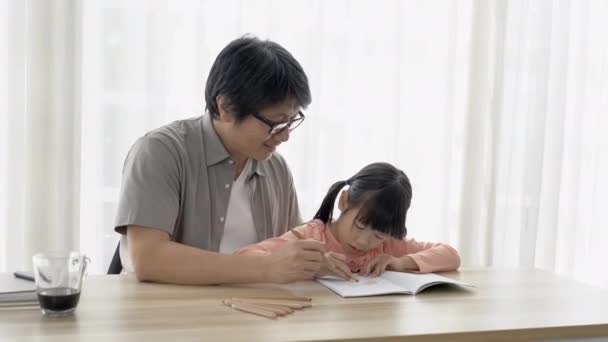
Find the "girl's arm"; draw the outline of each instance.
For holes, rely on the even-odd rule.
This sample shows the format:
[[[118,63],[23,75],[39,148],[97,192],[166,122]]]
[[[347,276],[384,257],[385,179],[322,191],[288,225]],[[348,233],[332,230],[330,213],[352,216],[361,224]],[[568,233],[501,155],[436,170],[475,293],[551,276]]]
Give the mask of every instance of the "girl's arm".
[[[234,253],[240,255],[268,255],[273,254],[280,249],[286,244],[291,241],[300,240],[292,243],[305,243],[312,239],[325,244],[325,238],[323,234],[324,223],[314,220],[304,225],[294,228],[286,233],[279,237],[269,239],[242,248]],[[345,258],[343,255],[334,253],[325,253],[329,251],[323,251],[319,256],[318,252],[317,255],[321,260],[321,267],[315,275],[317,277],[327,275],[338,277],[348,280],[354,280],[354,276],[345,262]],[[299,236],[291,232],[296,230]]]
[[[392,255],[397,258],[397,267],[392,267],[398,271],[416,271],[422,273],[427,273],[439,271],[450,271],[458,269],[460,265],[460,257],[457,251],[449,245],[441,243],[425,242],[418,242],[413,239],[400,240],[396,239],[391,239],[388,243],[388,252]]]
[[[290,231],[289,231],[282,235],[283,236],[267,239],[256,244],[249,245],[242,248],[234,252],[234,254],[241,255],[268,255],[273,253],[279,249],[286,243],[289,241],[298,240],[298,237]],[[307,224],[305,224],[292,229],[298,231],[305,239],[310,238],[314,238]]]

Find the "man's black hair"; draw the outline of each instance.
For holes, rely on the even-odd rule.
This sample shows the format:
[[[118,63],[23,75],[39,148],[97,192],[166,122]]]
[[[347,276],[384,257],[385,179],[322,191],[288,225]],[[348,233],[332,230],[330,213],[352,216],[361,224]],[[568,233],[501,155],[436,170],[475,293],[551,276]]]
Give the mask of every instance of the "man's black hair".
[[[255,37],[246,35],[231,42],[218,55],[209,73],[205,89],[206,110],[215,118],[219,115],[216,99],[220,95],[225,97],[225,109],[233,115],[237,122],[254,113],[258,113],[263,109],[271,105],[278,104],[289,99],[294,99],[296,105],[305,108],[311,103],[311,96],[307,77],[298,61],[284,48],[277,43],[267,40],[261,40]]]

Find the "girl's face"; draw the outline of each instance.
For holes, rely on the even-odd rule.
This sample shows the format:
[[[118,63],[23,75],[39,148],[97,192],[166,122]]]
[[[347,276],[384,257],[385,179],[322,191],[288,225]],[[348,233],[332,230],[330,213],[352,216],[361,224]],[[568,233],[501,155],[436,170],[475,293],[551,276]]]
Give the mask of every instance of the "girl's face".
[[[339,201],[339,208],[342,212],[339,218],[335,220],[331,228],[332,232],[336,238],[341,244],[345,254],[351,254],[368,251],[378,247],[387,237],[387,235],[374,230],[369,226],[366,226],[359,222],[355,219],[360,209],[359,207],[347,208],[348,199],[348,195],[346,191],[342,191]]]

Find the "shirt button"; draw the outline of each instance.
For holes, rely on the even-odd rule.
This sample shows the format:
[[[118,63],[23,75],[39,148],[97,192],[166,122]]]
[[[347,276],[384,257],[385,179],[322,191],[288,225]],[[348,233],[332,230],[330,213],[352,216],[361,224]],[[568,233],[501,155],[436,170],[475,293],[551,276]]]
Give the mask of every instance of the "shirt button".
[[[234,161],[233,160],[229,160],[228,163],[230,164],[234,164]]]
[[[225,188],[228,189],[230,186],[230,184],[225,184]]]
[[[224,222],[224,217],[220,217],[220,222]]]

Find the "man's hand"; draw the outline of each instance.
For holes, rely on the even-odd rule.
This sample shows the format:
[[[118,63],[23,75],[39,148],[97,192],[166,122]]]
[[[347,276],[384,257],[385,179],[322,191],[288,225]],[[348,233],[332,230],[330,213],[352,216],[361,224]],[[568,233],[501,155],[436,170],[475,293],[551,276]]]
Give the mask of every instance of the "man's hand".
[[[286,283],[300,280],[311,279],[318,273],[322,263],[325,250],[325,245],[318,241],[309,239],[307,240],[300,240],[290,241],[284,244],[284,246],[269,256],[268,278],[270,282],[281,283]]]
[[[317,277],[328,275],[338,277],[347,280],[351,281],[352,280],[357,281],[356,276],[352,273],[350,269],[346,263],[346,257],[342,254],[332,252],[328,252],[323,255],[323,260],[321,264],[321,267],[317,275]]]
[[[418,270],[417,264],[408,256],[398,257],[394,257],[388,254],[383,254],[372,259],[364,269],[359,273],[363,276],[369,276],[376,277],[382,274],[386,270],[391,270],[403,272],[410,270]]]

